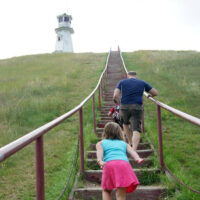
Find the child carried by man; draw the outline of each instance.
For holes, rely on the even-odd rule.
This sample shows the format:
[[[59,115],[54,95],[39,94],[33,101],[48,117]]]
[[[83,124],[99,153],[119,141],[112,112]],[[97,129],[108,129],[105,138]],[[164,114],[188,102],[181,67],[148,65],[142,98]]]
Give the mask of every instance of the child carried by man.
[[[110,117],[112,117],[114,122],[120,125],[121,128],[123,128],[123,124],[120,118],[119,107],[119,106],[115,100],[114,99],[115,105],[113,105],[113,107],[109,110],[108,115]]]

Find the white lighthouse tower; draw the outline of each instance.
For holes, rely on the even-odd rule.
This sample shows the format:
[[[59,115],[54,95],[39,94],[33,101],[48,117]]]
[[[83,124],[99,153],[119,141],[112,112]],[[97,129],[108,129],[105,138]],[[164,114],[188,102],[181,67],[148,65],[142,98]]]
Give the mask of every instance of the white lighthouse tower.
[[[74,31],[72,27],[71,29],[71,21],[72,19],[71,15],[67,15],[65,12],[64,14],[57,16],[58,22],[58,28],[55,29],[56,35],[57,33],[56,50],[54,51],[59,52],[73,52],[73,47],[72,43],[71,34],[75,32]]]

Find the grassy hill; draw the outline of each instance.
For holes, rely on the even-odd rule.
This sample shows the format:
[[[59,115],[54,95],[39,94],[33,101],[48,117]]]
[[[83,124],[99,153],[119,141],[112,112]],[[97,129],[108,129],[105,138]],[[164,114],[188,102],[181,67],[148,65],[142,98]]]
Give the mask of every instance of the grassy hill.
[[[106,59],[106,54],[73,54],[49,54],[19,57],[0,61],[0,147],[18,138],[44,124],[65,113],[78,104],[93,90],[102,71],[105,65]],[[130,53],[122,53],[128,70],[135,70],[140,78],[148,82],[159,91],[158,100],[180,110],[200,118],[200,106],[199,102],[200,96],[200,53],[191,51],[139,51]],[[173,173],[187,185],[197,190],[200,190],[199,181],[200,183],[200,161],[199,157],[200,143],[200,135],[199,128],[171,114],[166,111],[162,110],[163,144],[164,142],[164,160]],[[75,115],[48,133],[44,137],[45,163],[46,199],[51,200],[57,199],[66,182],[72,163],[78,136],[78,115]],[[5,161],[0,164],[0,199],[35,199],[35,152],[33,143]],[[154,146],[158,148],[157,137],[156,105],[145,99],[145,128],[149,134]],[[197,200],[200,196],[186,190],[180,186],[180,191],[176,191],[169,194],[169,200]],[[89,107],[91,102],[84,107],[85,139],[87,143],[87,137],[92,137],[92,113]],[[164,177],[162,181],[169,185]]]
[[[19,57],[10,59],[0,60],[0,147],[5,145],[31,131],[65,113],[81,102],[95,87],[101,73],[105,66],[106,58],[106,54],[97,54],[87,53],[79,54],[63,53],[61,54],[50,54],[27,56]],[[71,168],[74,154],[79,132],[78,113],[76,115],[67,120],[59,126],[52,130],[44,136],[45,166],[46,199],[50,200],[54,200],[58,198],[65,184]],[[0,164],[0,199],[26,199],[28,200],[35,199],[35,148],[33,143],[5,161]],[[92,114],[88,108],[90,102],[84,108],[84,121],[87,132],[92,134],[91,118]]]
[[[123,56],[127,69],[137,71],[139,77],[149,83],[160,92],[157,99],[162,102],[189,114],[200,118],[200,72],[200,53],[192,51],[136,51],[138,52],[127,53],[123,53]],[[175,116],[162,109],[163,146],[164,144],[164,160],[167,165],[176,176],[187,185],[197,190],[200,190],[200,153],[199,155],[200,147],[200,133],[199,128]],[[145,100],[145,127],[155,147],[158,147],[157,134],[156,108],[155,104],[148,100]],[[189,191],[180,186],[180,192],[178,191],[171,195],[171,199],[186,200],[195,200],[200,199],[199,195]]]

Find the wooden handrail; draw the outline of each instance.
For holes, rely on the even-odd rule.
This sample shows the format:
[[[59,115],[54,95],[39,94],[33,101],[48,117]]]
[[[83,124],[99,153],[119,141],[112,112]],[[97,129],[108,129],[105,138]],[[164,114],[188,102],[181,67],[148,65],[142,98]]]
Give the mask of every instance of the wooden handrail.
[[[148,97],[150,100],[164,109],[180,117],[181,118],[186,120],[200,127],[200,119],[191,115],[188,114],[172,107],[165,104],[151,97]],[[148,93],[144,92],[144,94],[147,98],[148,94]]]

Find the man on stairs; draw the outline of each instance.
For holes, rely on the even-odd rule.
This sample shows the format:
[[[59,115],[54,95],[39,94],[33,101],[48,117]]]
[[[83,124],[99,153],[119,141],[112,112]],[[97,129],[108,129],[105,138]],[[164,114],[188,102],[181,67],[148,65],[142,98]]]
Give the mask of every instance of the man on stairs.
[[[158,95],[158,93],[156,89],[151,87],[149,84],[144,81],[137,78],[136,73],[137,72],[131,71],[127,73],[127,79],[126,79],[119,81],[114,91],[113,100],[116,100],[119,105],[120,103],[120,116],[123,121],[123,128],[126,135],[128,139],[128,143],[131,145],[132,144],[133,149],[136,150],[138,146],[140,139],[141,128],[141,124],[143,112],[143,92],[145,91],[149,93],[148,97],[153,97]],[[120,97],[121,95],[121,99],[120,101]],[[130,124],[130,129],[129,127]],[[133,137],[132,135],[133,132]]]

